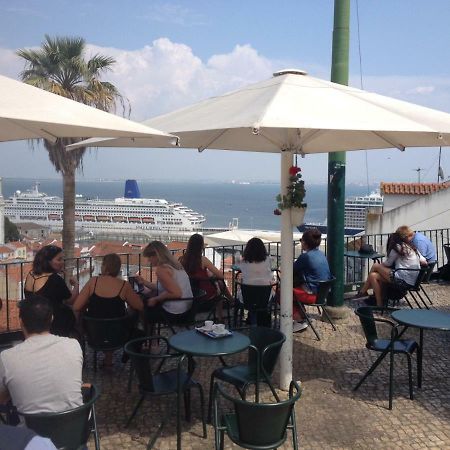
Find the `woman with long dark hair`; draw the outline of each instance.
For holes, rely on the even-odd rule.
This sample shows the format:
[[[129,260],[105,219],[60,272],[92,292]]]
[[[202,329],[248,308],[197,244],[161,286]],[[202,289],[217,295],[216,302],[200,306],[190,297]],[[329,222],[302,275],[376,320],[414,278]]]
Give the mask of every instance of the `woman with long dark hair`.
[[[374,263],[367,279],[363,286],[354,298],[366,297],[369,289],[373,289],[374,294],[377,306],[383,306],[384,301],[383,296],[383,292],[386,285],[391,283],[406,289],[411,287],[415,284],[420,268],[427,265],[426,259],[420,253],[411,242],[414,235],[413,231],[405,226],[401,226],[389,237],[387,250],[388,255],[386,260],[381,263]]]
[[[244,284],[257,285],[269,285],[272,281],[271,261],[264,244],[261,239],[255,237],[250,239],[247,243],[243,253],[241,262],[238,265],[241,272],[242,281]]]
[[[227,299],[231,301],[232,297],[225,283],[223,274],[208,258],[203,255],[204,245],[204,240],[202,235],[198,234],[193,234],[189,239],[185,253],[180,257],[180,261],[188,275],[192,283],[199,289],[204,291],[205,295],[198,300],[205,301],[211,300],[223,294]],[[220,304],[217,311],[220,320],[222,318],[222,309]],[[212,277],[215,278],[215,282],[208,279]]]
[[[75,326],[75,317],[70,307],[79,292],[79,285],[77,280],[73,276],[69,280],[72,289],[68,288],[61,274],[64,268],[63,249],[54,245],[48,245],[43,247],[37,252],[33,261],[32,270],[28,273],[25,281],[24,292],[26,299],[30,294],[34,294],[45,297],[50,301],[53,309],[53,320],[50,331],[54,334],[62,336],[71,336]]]

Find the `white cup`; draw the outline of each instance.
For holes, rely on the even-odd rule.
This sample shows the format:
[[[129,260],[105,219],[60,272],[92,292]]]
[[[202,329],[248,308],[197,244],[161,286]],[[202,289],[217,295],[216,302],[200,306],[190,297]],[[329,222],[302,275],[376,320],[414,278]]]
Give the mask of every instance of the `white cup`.
[[[206,320],[204,325],[204,329],[208,331],[212,330],[214,326],[214,322],[210,320]]]
[[[219,334],[221,334],[225,333],[225,325],[223,324],[217,324],[213,325],[213,331]]]

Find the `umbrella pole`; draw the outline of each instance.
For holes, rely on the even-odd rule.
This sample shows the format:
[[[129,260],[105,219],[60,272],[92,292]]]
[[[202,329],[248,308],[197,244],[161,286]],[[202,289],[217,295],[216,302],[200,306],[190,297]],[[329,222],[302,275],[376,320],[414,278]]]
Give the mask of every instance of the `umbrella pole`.
[[[294,257],[293,246],[293,232],[290,209],[283,209],[281,217],[281,286],[280,311],[280,329],[286,335],[286,340],[281,350],[280,367],[280,388],[287,391],[292,378],[293,330],[292,314],[293,310],[293,261]],[[289,169],[293,163],[293,155],[291,151],[287,150],[281,152],[281,191],[282,195],[287,194],[287,187],[289,183]]]

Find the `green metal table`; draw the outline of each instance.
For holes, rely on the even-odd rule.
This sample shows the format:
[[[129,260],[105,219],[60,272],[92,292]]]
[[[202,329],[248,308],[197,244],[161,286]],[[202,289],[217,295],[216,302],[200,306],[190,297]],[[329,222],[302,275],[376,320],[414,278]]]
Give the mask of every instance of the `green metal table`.
[[[420,349],[418,353],[418,387],[422,387],[422,371],[423,341],[423,330],[435,330],[450,331],[450,314],[445,312],[434,310],[410,309],[402,309],[392,312],[391,317],[400,324],[405,326],[405,330],[401,334],[409,327],[418,328],[420,333]]]
[[[195,330],[188,330],[172,335],[169,340],[169,345],[175,350],[183,354],[179,361],[178,367],[181,371],[181,365],[185,357],[189,357],[189,365],[191,365],[191,359],[193,356],[206,357],[221,357],[241,352],[247,349],[250,345],[250,338],[236,331],[230,336],[215,339],[207,336]],[[177,416],[177,449],[181,450],[181,401],[182,395],[181,390],[178,393]]]
[[[189,330],[172,335],[168,342],[172,348],[185,355],[190,356],[215,357],[229,355],[241,352],[249,347],[250,343],[250,338],[238,332],[233,332],[233,335],[216,339],[210,338],[195,330]]]

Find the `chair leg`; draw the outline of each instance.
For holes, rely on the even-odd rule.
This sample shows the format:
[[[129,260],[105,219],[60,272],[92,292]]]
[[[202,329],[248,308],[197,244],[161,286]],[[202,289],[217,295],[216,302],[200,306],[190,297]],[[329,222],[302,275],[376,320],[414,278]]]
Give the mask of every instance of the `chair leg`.
[[[294,405],[291,416],[292,426],[293,442],[293,446],[294,450],[298,450],[298,440],[296,424],[295,409],[295,405]]]
[[[433,302],[426,291],[422,285],[420,285],[420,288],[430,304],[431,305],[433,305]]]
[[[125,427],[126,428],[128,427],[135,416],[138,410],[145,398],[145,394],[142,394],[135,407],[126,424]]]
[[[96,450],[100,450],[100,442],[98,432],[96,416],[95,409],[95,405],[93,405],[92,408],[92,419],[93,427],[92,432],[94,433],[95,449]]]
[[[337,329],[333,322],[332,321],[330,317],[325,308],[322,307],[322,312],[325,316],[329,323],[331,324],[334,331],[337,331]]]
[[[389,352],[385,351],[384,351],[377,359],[370,368],[353,389],[353,391],[356,391],[363,383],[367,378],[367,377],[371,375],[381,362],[387,354]]]
[[[214,377],[215,379],[214,372],[211,374],[210,381],[209,393],[208,408],[208,414],[207,419],[208,423],[211,423],[212,414],[213,402],[214,382]]]
[[[423,309],[422,308],[420,304],[415,296],[412,291],[409,291],[409,293],[419,309]]]
[[[321,340],[320,336],[318,332],[312,323],[312,322],[309,316],[306,311],[306,309],[304,305],[300,303],[298,303],[301,307],[303,313],[309,325],[313,331],[319,341]]]
[[[127,388],[127,392],[129,393],[131,392],[132,378],[133,380],[134,370],[132,359],[130,359],[130,367],[128,381]]]
[[[390,364],[389,385],[389,410],[392,410],[393,397],[394,381],[394,353],[391,349],[390,352]]]
[[[418,297],[419,297],[420,301],[422,302],[426,309],[430,309],[427,303],[426,303],[424,298],[422,297],[421,292],[421,288],[419,285],[419,290],[416,292]]]
[[[411,355],[407,353],[406,352],[408,367],[408,371],[409,389],[410,399],[413,400],[413,389],[412,370],[412,366]]]
[[[207,431],[205,417],[204,402],[204,398],[203,389],[200,383],[195,383],[194,386],[198,388],[199,392],[200,400],[201,416],[203,431],[203,438],[207,439]]]

